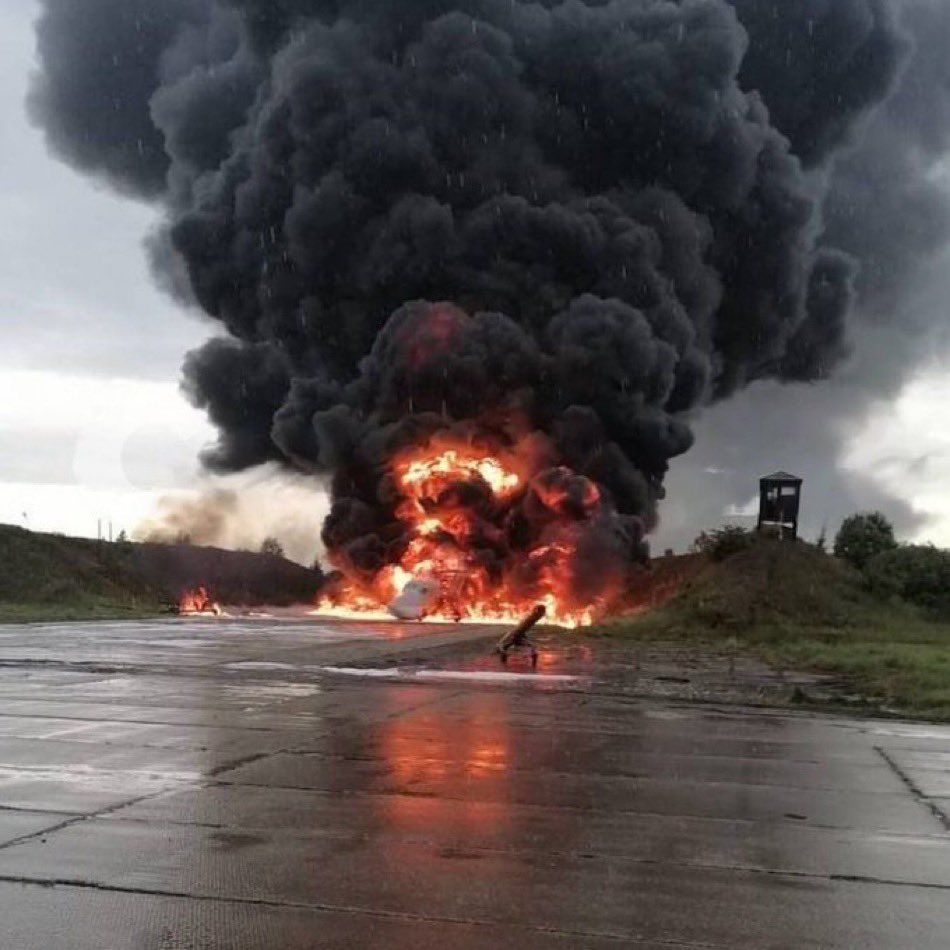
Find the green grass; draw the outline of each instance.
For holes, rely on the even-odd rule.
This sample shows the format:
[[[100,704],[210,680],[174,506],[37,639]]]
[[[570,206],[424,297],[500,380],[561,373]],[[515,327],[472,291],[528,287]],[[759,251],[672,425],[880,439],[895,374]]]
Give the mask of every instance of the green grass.
[[[710,564],[665,606],[636,617],[616,620],[591,629],[591,634],[650,641],[685,642],[724,650],[749,652],[778,667],[828,673],[843,678],[848,690],[861,696],[869,706],[924,718],[950,720],[950,623],[933,620],[906,604],[881,602],[863,590],[860,576],[838,561],[806,545],[760,541],[751,549],[718,564]]]
[[[30,532],[11,526],[0,526],[0,622],[113,619],[119,617],[153,616],[161,611],[161,596],[128,567],[124,546]]]
[[[69,621],[93,621],[131,619],[148,619],[156,616],[164,611],[163,605],[153,603],[128,604],[104,601],[105,602],[53,603],[0,603],[0,624]]]

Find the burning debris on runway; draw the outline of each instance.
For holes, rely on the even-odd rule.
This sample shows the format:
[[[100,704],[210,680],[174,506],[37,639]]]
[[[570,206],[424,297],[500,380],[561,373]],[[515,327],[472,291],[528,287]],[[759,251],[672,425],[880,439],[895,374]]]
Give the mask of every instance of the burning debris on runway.
[[[203,585],[196,588],[182,593],[178,605],[178,611],[179,615],[196,616],[213,616],[217,617],[222,615],[222,609],[220,605]]]

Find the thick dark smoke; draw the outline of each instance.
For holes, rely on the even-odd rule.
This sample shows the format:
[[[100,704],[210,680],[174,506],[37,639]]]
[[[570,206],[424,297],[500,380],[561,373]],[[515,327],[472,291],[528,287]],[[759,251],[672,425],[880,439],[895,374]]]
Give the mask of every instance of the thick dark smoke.
[[[137,195],[154,198],[164,193],[170,163],[162,132],[152,120],[149,103],[162,81],[162,62],[170,47],[191,23],[207,23],[207,5],[201,0],[130,0],[120,3],[109,0],[83,0],[79,2],[57,2],[47,5],[38,30],[38,49],[43,71],[34,84],[29,105],[46,130],[48,142],[57,154],[82,170],[104,175],[117,187]]]
[[[691,411],[760,380],[823,380],[848,353],[847,328],[856,290],[879,296],[918,263],[909,245],[886,277],[860,270],[880,252],[862,216],[904,214],[906,207],[860,207],[845,194],[863,180],[862,135],[878,135],[874,109],[914,71],[913,43],[886,0],[542,0],[410,0],[397,4],[380,0],[46,0],[38,29],[41,64],[30,105],[59,155],[130,192],[161,201],[166,221],[151,245],[163,279],[194,299],[228,334],[187,357],[185,387],[222,433],[205,462],[225,472],[272,460],[333,473],[334,504],[326,532],[334,547],[375,553],[397,546],[382,468],[392,453],[438,429],[492,434],[508,441],[526,430],[542,433],[552,465],[567,465],[603,486],[629,555],[654,523],[669,460],[689,449]],[[933,208],[915,236],[942,235],[946,222]]]
[[[680,547],[695,536],[695,522],[717,523],[727,506],[745,504],[755,493],[754,477],[780,467],[805,476],[805,529],[812,538],[825,524],[832,534],[840,517],[858,509],[880,508],[890,515],[903,535],[923,529],[925,516],[908,504],[909,481],[898,498],[874,480],[875,472],[842,469],[842,446],[867,426],[868,413],[883,401],[893,398],[922,363],[947,350],[946,301],[950,293],[945,262],[950,233],[950,193],[940,169],[950,146],[950,5],[939,0],[903,0],[896,5],[907,49],[894,92],[851,135],[831,167],[824,209],[827,239],[860,261],[856,303],[851,318],[852,355],[829,382],[815,388],[757,383],[738,398],[707,413],[696,423],[697,448],[673,466],[670,479],[670,498],[689,497],[688,515],[671,502],[664,518],[662,542]],[[748,9],[773,25],[771,44],[762,50],[758,80],[770,101],[788,98],[774,114],[795,135],[788,110],[812,100],[808,95],[796,100],[794,93],[812,88],[814,68],[807,36],[817,37],[822,17],[775,17],[768,9],[806,6],[817,14],[819,4],[748,3]],[[837,39],[824,60],[845,76],[849,71],[849,53],[860,30],[833,30]],[[821,128],[822,109],[841,92],[840,83],[815,100],[814,113],[797,113],[797,127]],[[841,3],[826,4],[827,15],[855,18],[851,11],[866,4]],[[906,460],[909,476],[927,450],[923,447]]]

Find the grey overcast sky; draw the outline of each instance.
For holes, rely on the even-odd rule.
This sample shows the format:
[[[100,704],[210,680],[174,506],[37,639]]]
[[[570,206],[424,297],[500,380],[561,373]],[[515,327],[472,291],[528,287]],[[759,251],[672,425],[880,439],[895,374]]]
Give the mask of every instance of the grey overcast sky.
[[[152,284],[141,243],[154,222],[155,209],[121,198],[49,157],[40,133],[27,122],[23,102],[35,55],[32,23],[38,11],[32,0],[5,0],[0,7],[0,295],[0,521],[94,536],[99,519],[130,530],[153,510],[160,496],[200,486],[196,451],[214,436],[201,414],[191,408],[177,391],[182,355],[212,333],[212,324],[178,306]],[[782,467],[804,474],[808,530],[814,534],[826,519],[831,526],[852,507],[873,505],[902,511],[906,536],[950,544],[950,363],[938,348],[922,356],[919,371],[895,398],[860,404],[860,412],[826,416],[830,390],[762,384],[705,414],[697,424],[697,448],[674,464],[655,546],[682,549],[699,527],[744,516],[754,498],[756,477]],[[751,432],[766,449],[754,460],[734,448]],[[287,504],[300,504],[300,519],[314,519],[310,496],[291,493]],[[848,373],[832,385],[848,404]],[[922,306],[944,307],[944,293],[932,293]],[[811,454],[817,441],[831,448]],[[267,479],[253,490],[267,491]]]
[[[34,60],[33,21],[39,11],[30,0],[8,0],[0,6],[0,309],[0,520],[45,529],[95,535],[99,518],[129,528],[151,508],[155,494],[191,483],[197,470],[195,453],[211,434],[206,422],[178,393],[177,377],[182,354],[210,334],[209,325],[165,297],[151,282],[141,245],[153,219],[153,209],[123,200],[49,157],[40,133],[27,122],[23,102]]]

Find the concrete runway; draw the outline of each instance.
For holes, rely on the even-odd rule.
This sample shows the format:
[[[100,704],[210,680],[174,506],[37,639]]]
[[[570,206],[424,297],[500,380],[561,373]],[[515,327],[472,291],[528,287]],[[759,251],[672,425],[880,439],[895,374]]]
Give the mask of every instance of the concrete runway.
[[[496,673],[466,642],[491,632],[472,628],[302,622],[168,620],[163,622],[0,627],[0,949],[15,950],[300,950],[304,948],[767,947],[948,948],[950,941],[950,728],[636,698],[605,676],[596,641],[566,663],[547,655],[538,675],[469,678],[469,672]],[[373,665],[388,669],[382,677],[358,672]]]

